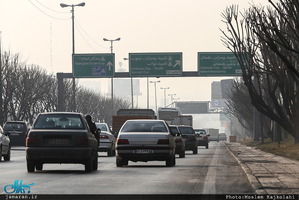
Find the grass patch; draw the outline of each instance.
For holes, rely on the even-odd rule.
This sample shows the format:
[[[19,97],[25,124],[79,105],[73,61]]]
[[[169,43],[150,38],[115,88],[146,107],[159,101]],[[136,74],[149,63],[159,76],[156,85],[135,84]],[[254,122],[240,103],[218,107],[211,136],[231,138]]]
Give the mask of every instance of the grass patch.
[[[237,141],[244,145],[255,147],[263,151],[275,154],[281,156],[296,160],[299,160],[299,143],[295,144],[293,139],[290,135],[289,139],[282,141],[281,141],[279,145],[276,141],[275,143],[270,140],[272,139],[266,139],[262,145],[261,142],[254,142],[251,138],[247,138],[244,140]]]

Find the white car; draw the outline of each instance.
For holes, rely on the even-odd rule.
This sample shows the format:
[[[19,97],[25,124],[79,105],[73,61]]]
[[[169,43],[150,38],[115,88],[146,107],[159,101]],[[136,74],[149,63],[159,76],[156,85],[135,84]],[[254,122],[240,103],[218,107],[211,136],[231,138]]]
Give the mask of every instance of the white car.
[[[102,123],[96,122],[96,127],[101,130],[100,136],[99,137],[99,141],[98,152],[107,152],[107,156],[115,156],[115,147],[116,139],[114,135],[112,133],[107,123]]]
[[[3,129],[0,125],[0,162],[3,156],[4,160],[4,161],[8,161],[10,160],[11,152],[10,140],[8,136],[8,133],[4,133]]]
[[[166,166],[170,167],[175,165],[175,139],[171,132],[169,127],[164,120],[152,120],[127,120],[124,124],[120,130],[117,138],[116,149],[116,166],[121,167],[124,165],[128,165],[129,160],[134,162],[141,161],[145,162],[150,161],[166,161]]]

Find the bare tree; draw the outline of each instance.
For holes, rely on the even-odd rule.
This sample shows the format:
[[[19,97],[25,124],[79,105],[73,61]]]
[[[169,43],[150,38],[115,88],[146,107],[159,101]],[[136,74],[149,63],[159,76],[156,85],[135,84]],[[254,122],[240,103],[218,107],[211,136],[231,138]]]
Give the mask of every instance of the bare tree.
[[[228,7],[222,14],[224,21],[227,25],[227,32],[222,31],[224,36],[222,39],[227,48],[234,52],[241,66],[243,74],[243,80],[248,90],[252,103],[257,109],[260,112],[278,123],[294,137],[295,141],[299,141],[298,113],[297,109],[298,79],[297,63],[298,55],[298,27],[297,12],[299,7],[298,2],[294,1],[281,0],[280,4],[274,5],[265,9],[263,7],[253,6],[242,14],[238,12],[237,6]],[[237,18],[241,15],[241,20]]]

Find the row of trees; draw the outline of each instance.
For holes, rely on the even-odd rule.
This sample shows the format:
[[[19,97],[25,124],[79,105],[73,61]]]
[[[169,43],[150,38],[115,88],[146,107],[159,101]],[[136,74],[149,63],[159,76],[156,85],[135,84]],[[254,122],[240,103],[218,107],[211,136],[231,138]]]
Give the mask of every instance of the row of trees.
[[[291,135],[295,138],[295,143],[299,141],[299,120],[298,116],[299,112],[298,92],[299,86],[299,72],[298,68],[299,48],[299,2],[296,0],[281,0],[275,4],[270,0],[270,5],[266,8],[259,6],[253,5],[242,13],[238,11],[238,7],[234,6],[228,7],[222,14],[224,21],[227,26],[227,31],[222,31],[223,35],[222,40],[225,46],[235,54],[241,66],[243,74],[242,81],[236,81],[235,90],[232,91],[232,96],[239,92],[240,101],[234,102],[229,102],[230,106],[235,108],[233,114],[246,122],[246,126],[252,126],[253,120],[247,114],[248,110],[253,109],[248,105],[253,105],[267,119],[259,121],[264,122],[271,120],[276,122]],[[267,126],[271,126],[271,121]],[[250,99],[250,104],[247,100]]]
[[[1,84],[2,104],[0,111],[2,116],[0,120],[1,126],[8,120],[23,120],[32,123],[37,115],[42,112],[50,112],[58,110],[58,81],[55,75],[48,73],[38,65],[28,65],[20,60],[19,54],[12,54],[9,52],[3,52],[1,59],[1,73],[0,80]],[[116,114],[116,111],[121,108],[130,108],[130,103],[121,99],[114,98],[113,105],[111,98],[104,97],[100,94],[85,88],[81,87],[76,84],[76,103],[77,111],[86,114],[90,114],[93,118],[94,121],[104,121],[111,124],[112,119],[112,115]],[[64,83],[65,99],[66,111],[71,111],[72,89],[72,81],[65,78]]]

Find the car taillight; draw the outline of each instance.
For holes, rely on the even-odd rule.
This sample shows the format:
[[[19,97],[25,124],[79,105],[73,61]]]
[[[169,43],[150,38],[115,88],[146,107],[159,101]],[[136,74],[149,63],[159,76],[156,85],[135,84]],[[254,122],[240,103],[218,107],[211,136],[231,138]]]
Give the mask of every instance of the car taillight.
[[[188,141],[193,142],[197,140],[195,137],[190,137],[189,136]]]
[[[76,139],[76,145],[84,146],[88,145],[88,138],[86,137],[80,137]]]
[[[118,139],[117,142],[117,144],[129,144],[129,141],[126,139]]]
[[[175,143],[179,143],[183,141],[179,138],[178,137],[175,141]]]
[[[159,139],[157,143],[158,144],[169,144],[169,139]]]
[[[34,146],[38,145],[39,140],[38,139],[37,137],[27,137],[26,140],[26,146]]]
[[[206,136],[204,136],[203,139],[208,140],[208,137]]]
[[[100,135],[100,137],[98,138],[103,139],[108,139],[110,138],[106,135]]]

